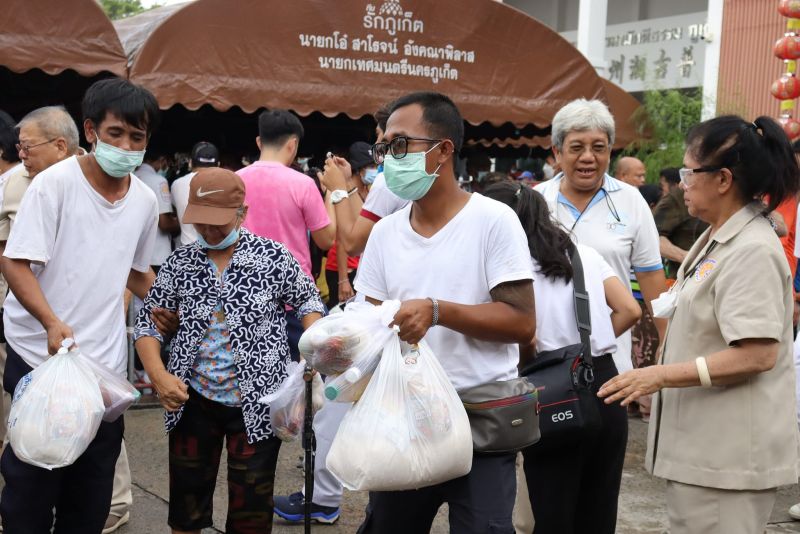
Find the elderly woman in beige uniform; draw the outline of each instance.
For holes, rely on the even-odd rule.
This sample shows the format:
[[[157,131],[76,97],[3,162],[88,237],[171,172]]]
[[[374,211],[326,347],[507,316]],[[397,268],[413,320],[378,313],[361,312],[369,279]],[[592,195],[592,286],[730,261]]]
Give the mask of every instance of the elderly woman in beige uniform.
[[[670,319],[660,365],[630,371],[608,381],[597,394],[609,402],[621,401],[624,406],[644,394],[655,393],[645,466],[653,475],[667,479],[667,502],[671,534],[762,534],[774,505],[777,486],[798,482],[798,431],[794,410],[794,375],[792,367],[792,279],[779,241],[764,215],[799,189],[800,173],[785,134],[771,118],[759,117],[753,124],[731,115],[700,123],[689,133],[681,178],[689,213],[711,224],[688,253],[672,290],[653,302],[655,313]]]

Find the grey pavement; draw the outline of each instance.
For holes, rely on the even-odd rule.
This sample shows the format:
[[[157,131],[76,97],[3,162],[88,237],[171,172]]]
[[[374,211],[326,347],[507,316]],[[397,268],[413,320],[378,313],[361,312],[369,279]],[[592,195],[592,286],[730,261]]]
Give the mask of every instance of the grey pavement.
[[[126,440],[132,474],[134,501],[130,523],[118,530],[118,534],[161,534],[170,532],[166,524],[168,503],[168,470],[167,441],[163,431],[161,409],[147,409],[129,411],[126,415]],[[630,434],[619,505],[618,534],[660,534],[668,532],[664,497],[664,482],[649,476],[644,470],[643,463],[647,424],[633,418],[630,422]],[[275,485],[276,494],[286,494],[299,490],[303,481],[302,470],[298,468],[302,452],[299,443],[283,444],[280,456]],[[367,495],[363,492],[345,491],[340,520],[334,526],[314,525],[313,532],[323,534],[353,534],[363,518]],[[797,486],[781,488],[767,533],[771,534],[795,532],[800,534],[800,522],[793,522],[787,514],[788,506],[800,501],[800,492]],[[224,532],[225,513],[227,502],[225,479],[225,460],[223,455],[214,504],[214,528],[204,530],[203,534]],[[303,526],[291,525],[277,518],[273,530],[274,534],[302,534]],[[437,517],[431,532],[435,534],[448,533],[447,512],[445,505]]]

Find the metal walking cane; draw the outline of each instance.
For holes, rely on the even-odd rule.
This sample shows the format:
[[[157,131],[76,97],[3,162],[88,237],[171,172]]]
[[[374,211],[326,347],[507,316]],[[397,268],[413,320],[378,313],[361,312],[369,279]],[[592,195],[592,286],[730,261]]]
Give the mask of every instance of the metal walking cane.
[[[306,364],[303,375],[303,379],[305,382],[305,406],[303,436],[305,480],[304,519],[304,530],[305,534],[311,534],[311,510],[314,487],[314,441],[312,401],[312,389],[313,369]]]

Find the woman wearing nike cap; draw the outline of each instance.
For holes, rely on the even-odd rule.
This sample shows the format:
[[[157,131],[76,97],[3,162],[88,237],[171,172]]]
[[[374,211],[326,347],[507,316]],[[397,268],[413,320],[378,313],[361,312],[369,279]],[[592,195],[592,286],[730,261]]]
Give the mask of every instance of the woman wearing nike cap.
[[[275,390],[286,377],[286,365],[290,361],[285,314],[287,304],[297,312],[306,328],[322,316],[325,309],[316,287],[285,247],[274,241],[253,235],[241,226],[247,210],[244,184],[237,174],[221,168],[201,169],[192,180],[184,221],[193,224],[199,235],[197,242],[176,249],[165,261],[136,321],[136,348],[166,411],[165,422],[170,448],[170,505],[168,522],[174,534],[196,533],[212,525],[212,498],[224,439],[228,451],[228,489],[239,497],[229,501],[226,533],[271,532],[273,511],[273,485],[280,442],[274,434],[269,417],[269,406],[258,402],[259,398]],[[151,318],[152,308],[164,308],[178,313],[180,320],[166,369],[159,356],[162,338]]]

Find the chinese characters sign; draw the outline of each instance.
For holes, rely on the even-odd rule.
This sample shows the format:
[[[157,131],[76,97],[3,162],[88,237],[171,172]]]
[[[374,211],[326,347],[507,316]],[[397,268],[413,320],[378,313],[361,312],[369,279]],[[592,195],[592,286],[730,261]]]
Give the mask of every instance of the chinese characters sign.
[[[606,64],[605,77],[631,93],[653,88],[680,88],[697,87],[702,85],[704,59],[705,55],[706,12],[690,14],[607,26],[605,56]],[[577,39],[577,32],[562,32],[562,36],[574,44]]]

